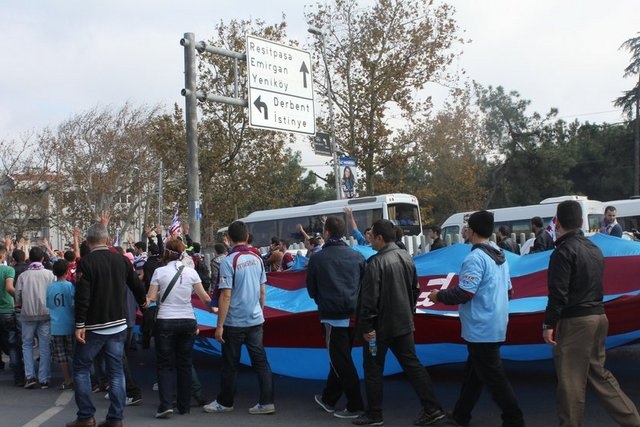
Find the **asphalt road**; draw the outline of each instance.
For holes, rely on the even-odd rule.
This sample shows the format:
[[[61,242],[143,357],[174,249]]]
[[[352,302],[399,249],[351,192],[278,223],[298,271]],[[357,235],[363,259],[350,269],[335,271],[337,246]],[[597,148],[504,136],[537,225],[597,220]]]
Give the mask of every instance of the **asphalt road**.
[[[303,380],[279,376],[275,377],[276,399],[276,415],[249,415],[247,410],[257,402],[257,379],[249,367],[240,372],[234,413],[209,414],[194,406],[188,415],[175,415],[166,421],[153,418],[158,404],[157,393],[151,389],[155,379],[154,351],[138,350],[131,361],[136,378],[143,388],[143,400],[140,405],[126,407],[124,425],[129,426],[200,426],[221,423],[231,426],[322,426],[351,425],[350,421],[338,419],[320,409],[313,400],[314,394],[321,391],[324,382],[315,380]],[[14,387],[8,366],[0,374],[0,427],[29,426],[64,426],[66,422],[75,419],[76,408],[72,391],[59,392],[54,389],[61,381],[60,371],[54,367],[51,389],[45,390],[29,390]],[[504,362],[529,426],[544,427],[556,425],[555,408],[555,374],[551,360],[532,362]],[[385,426],[410,426],[421,410],[419,403],[403,374],[385,378],[384,392]],[[617,378],[625,391],[636,404],[640,404],[640,343],[610,350],[607,365]],[[440,400],[446,408],[452,408],[461,384],[463,364],[449,364],[429,368]],[[196,352],[195,363],[207,398],[212,401],[218,391],[220,360]],[[473,415],[472,426],[500,426],[500,411],[485,392]],[[588,392],[584,427],[599,427],[615,425],[592,394]],[[102,394],[94,394],[98,421],[103,420],[109,404]]]

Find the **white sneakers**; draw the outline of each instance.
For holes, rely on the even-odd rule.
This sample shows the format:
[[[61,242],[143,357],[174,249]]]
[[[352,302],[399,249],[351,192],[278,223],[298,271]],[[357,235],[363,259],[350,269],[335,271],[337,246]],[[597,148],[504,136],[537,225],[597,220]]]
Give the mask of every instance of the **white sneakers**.
[[[260,415],[271,414],[275,413],[275,406],[273,403],[269,404],[258,404],[249,409],[249,413],[255,415]],[[217,413],[230,412],[235,409],[232,407],[227,407],[222,405],[215,400],[210,403],[203,406],[204,411],[210,413]]]
[[[262,415],[271,414],[275,413],[275,406],[273,403],[269,404],[265,404],[263,405],[258,403],[253,407],[249,409],[249,414],[258,415]]]
[[[233,411],[234,407],[227,407],[220,404],[215,400],[210,403],[206,405],[203,406],[204,411],[210,413],[218,413],[229,412]]]

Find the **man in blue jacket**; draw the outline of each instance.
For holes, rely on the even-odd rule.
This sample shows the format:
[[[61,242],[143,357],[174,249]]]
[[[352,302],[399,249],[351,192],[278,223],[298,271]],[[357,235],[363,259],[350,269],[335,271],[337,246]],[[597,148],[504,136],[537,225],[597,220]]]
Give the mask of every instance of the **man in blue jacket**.
[[[473,245],[471,252],[465,257],[459,276],[459,285],[442,290],[434,290],[429,295],[430,301],[459,306],[459,314],[462,327],[462,337],[467,343],[468,357],[465,369],[465,377],[458,400],[450,417],[458,426],[467,426],[471,419],[471,413],[480,396],[483,386],[487,387],[493,399],[502,411],[502,427],[524,427],[523,415],[502,365],[500,354],[500,346],[505,341],[508,319],[508,302],[511,289],[509,269],[503,252],[489,240],[494,228],[493,214],[487,211],[477,211],[469,217],[467,235]]]
[[[360,388],[358,375],[351,356],[352,345],[355,337],[354,319],[361,279],[364,273],[365,261],[363,255],[349,247],[342,239],[345,233],[345,223],[340,217],[330,216],[325,223],[323,233],[325,243],[322,250],[309,259],[307,278],[307,291],[317,304],[323,333],[329,354],[330,366],[327,382],[322,394],[315,395],[316,402],[326,411],[339,418],[356,418],[364,408]],[[344,391],[347,399],[346,409],[335,412],[335,406]]]

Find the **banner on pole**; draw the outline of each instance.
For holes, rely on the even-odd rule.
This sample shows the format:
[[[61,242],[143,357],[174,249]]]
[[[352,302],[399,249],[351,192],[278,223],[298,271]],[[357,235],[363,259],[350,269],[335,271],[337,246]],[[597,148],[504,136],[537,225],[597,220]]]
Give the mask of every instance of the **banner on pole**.
[[[349,157],[340,157],[339,162],[341,194],[341,198],[348,199],[358,197],[357,170],[356,159]]]

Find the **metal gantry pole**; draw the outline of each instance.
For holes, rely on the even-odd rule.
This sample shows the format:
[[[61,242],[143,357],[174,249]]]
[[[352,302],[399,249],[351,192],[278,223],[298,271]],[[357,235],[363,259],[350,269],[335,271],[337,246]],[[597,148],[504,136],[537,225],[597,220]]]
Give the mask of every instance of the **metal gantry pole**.
[[[161,160],[159,165],[158,184],[158,218],[157,225],[163,225],[163,161]]]
[[[200,192],[199,187],[198,137],[197,132],[197,109],[196,86],[196,48],[195,37],[193,33],[185,33],[184,38],[181,42],[185,50],[185,108],[187,151],[187,180],[188,202],[188,219],[191,238],[195,241],[200,242],[200,221],[196,215],[196,202],[198,201]]]

